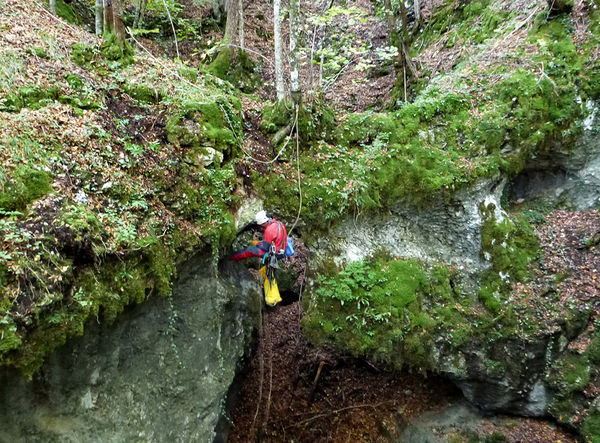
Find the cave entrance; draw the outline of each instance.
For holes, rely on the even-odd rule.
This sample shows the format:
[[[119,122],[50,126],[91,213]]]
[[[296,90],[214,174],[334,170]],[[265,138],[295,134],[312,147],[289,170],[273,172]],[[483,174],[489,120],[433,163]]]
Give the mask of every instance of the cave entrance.
[[[299,301],[299,293],[296,292],[292,290],[284,290],[279,292],[282,299],[282,303],[281,301],[278,305],[287,306]]]

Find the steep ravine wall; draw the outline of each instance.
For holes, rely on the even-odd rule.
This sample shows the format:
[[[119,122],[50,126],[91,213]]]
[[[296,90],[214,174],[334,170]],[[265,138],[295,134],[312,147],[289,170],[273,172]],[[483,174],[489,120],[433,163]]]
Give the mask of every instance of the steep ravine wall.
[[[313,340],[333,344],[352,353],[374,359],[382,359],[395,366],[407,365],[444,375],[455,383],[470,402],[487,411],[500,411],[529,416],[547,416],[555,391],[547,376],[552,362],[565,354],[566,345],[585,330],[586,316],[574,331],[567,331],[564,325],[551,328],[531,326],[531,333],[519,335],[503,329],[502,317],[510,315],[503,311],[496,311],[489,330],[479,316],[481,307],[475,308],[463,317],[467,305],[475,306],[481,298],[481,279],[494,265],[482,242],[486,211],[493,207],[496,224],[509,217],[502,209],[503,194],[510,179],[499,177],[494,180],[484,180],[455,194],[451,199],[440,198],[422,209],[397,204],[389,213],[348,219],[336,227],[328,236],[315,242],[311,265],[313,277],[307,286],[306,303],[309,334]],[[526,202],[536,204],[538,197],[550,207],[560,206],[566,200],[573,203],[562,206],[578,210],[593,210],[598,208],[600,183],[598,164],[597,118],[594,112],[576,146],[557,147],[554,158],[532,159],[528,167],[539,175],[539,180],[524,185],[523,174],[512,185],[512,191],[519,190]],[[418,289],[424,293],[416,297],[415,307],[408,301],[403,309],[407,321],[400,333],[386,311],[388,307],[376,304],[376,290],[388,291],[389,302],[392,307],[394,287],[410,282],[410,274],[394,282],[394,276],[386,274],[368,281],[369,277],[395,261],[418,261],[428,271],[440,265],[452,269],[449,293],[453,294],[454,300],[436,295],[433,279]],[[495,242],[510,251],[509,258],[518,255],[518,242],[512,246],[507,233]],[[569,170],[569,184],[555,182],[550,176],[558,169]],[[470,323],[475,326],[459,341],[451,320],[462,327]],[[440,319],[437,307],[455,304],[453,314]],[[376,266],[366,268],[354,267],[353,275],[348,264],[365,261]],[[383,356],[374,340],[392,344]],[[346,294],[338,290],[332,282],[347,284],[350,289]],[[352,287],[363,291],[358,300],[350,300]],[[405,345],[408,340],[424,346],[414,346],[407,353]],[[382,253],[388,257],[375,262],[369,258]],[[329,272],[325,281],[319,278],[320,271]],[[503,306],[511,306],[513,298],[501,302]],[[506,324],[515,329],[514,322],[507,320]],[[345,332],[344,341],[335,338]],[[337,267],[338,277],[330,272]],[[432,317],[424,322],[423,315]]]
[[[218,277],[212,259],[209,254],[195,256],[185,265],[174,287],[172,299],[156,297],[141,305],[132,306],[111,325],[91,322],[83,337],[72,341],[53,355],[30,382],[11,369],[3,368],[0,374],[0,442],[95,441],[212,441],[219,416],[225,407],[227,391],[243,359],[248,353],[260,311],[260,288],[243,267],[228,262],[220,266]]]

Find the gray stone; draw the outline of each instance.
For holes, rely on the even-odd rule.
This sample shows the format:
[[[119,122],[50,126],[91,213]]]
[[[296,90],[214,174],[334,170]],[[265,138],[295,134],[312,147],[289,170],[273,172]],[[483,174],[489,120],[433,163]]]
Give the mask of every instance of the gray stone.
[[[242,360],[249,352],[253,331],[259,322],[260,288],[244,267],[229,262],[221,268],[218,277],[210,255],[194,257],[184,268],[174,288],[173,309],[168,298],[152,298],[142,305],[129,307],[112,325],[98,324],[95,319],[89,324],[84,337],[75,340],[54,354],[30,383],[14,371],[2,368],[0,376],[0,442],[32,442],[73,441],[100,442],[213,441],[215,427],[224,407],[228,390]]]
[[[573,210],[588,210],[600,207],[600,139],[598,133],[600,126],[600,114],[596,103],[589,101],[585,105],[588,115],[583,124],[583,132],[574,146],[553,146],[546,154],[530,160],[523,171],[514,181],[511,193],[511,199],[518,201],[535,201],[542,205],[557,206]]]
[[[447,202],[441,197],[431,205],[424,208],[417,208],[400,204],[396,205],[390,214],[356,219],[349,219],[333,230],[327,238],[319,241],[311,259],[312,266],[318,267],[320,262],[332,258],[338,265],[363,259],[376,252],[383,250],[398,258],[413,258],[426,262],[451,264],[464,272],[466,279],[464,283],[473,288],[477,286],[476,275],[489,267],[491,263],[481,255],[481,228],[483,220],[479,209],[481,205],[495,204],[495,216],[499,222],[504,218],[499,202],[505,183],[502,179],[482,181],[473,187],[459,191]]]

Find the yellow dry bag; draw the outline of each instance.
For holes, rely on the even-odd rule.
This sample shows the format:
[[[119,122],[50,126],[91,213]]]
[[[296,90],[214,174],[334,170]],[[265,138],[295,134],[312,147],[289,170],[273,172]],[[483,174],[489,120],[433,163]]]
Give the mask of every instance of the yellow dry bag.
[[[278,303],[282,301],[276,280],[273,271],[269,272],[270,278],[267,275],[267,270],[265,265],[259,270],[261,275],[265,278],[264,285],[265,300],[266,304],[270,306],[274,306]]]

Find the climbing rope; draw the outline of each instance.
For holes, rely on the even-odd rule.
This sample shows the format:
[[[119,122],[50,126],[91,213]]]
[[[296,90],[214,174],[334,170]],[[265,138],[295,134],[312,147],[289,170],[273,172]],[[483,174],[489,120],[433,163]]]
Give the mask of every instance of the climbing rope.
[[[175,45],[177,57],[178,60],[181,61],[178,44],[177,35],[171,15],[165,0],[163,0],[163,4],[169,20],[170,22],[173,34]]]
[[[261,301],[260,317],[259,340],[258,350],[257,353],[259,357],[259,374],[260,380],[259,387],[258,400],[256,409],[251,426],[249,434],[253,435],[254,428],[256,421],[257,417],[259,413],[261,403],[263,390],[264,368],[264,355],[263,350],[264,342],[264,317],[263,313],[262,300],[258,299]]]
[[[302,206],[302,200],[301,177],[300,172],[299,149],[299,138],[298,131],[296,131],[296,153],[297,173],[298,181],[299,203],[297,217],[288,233],[289,236],[296,226],[299,220],[301,212]],[[298,120],[299,110],[299,106],[300,105],[296,104],[296,123]]]

